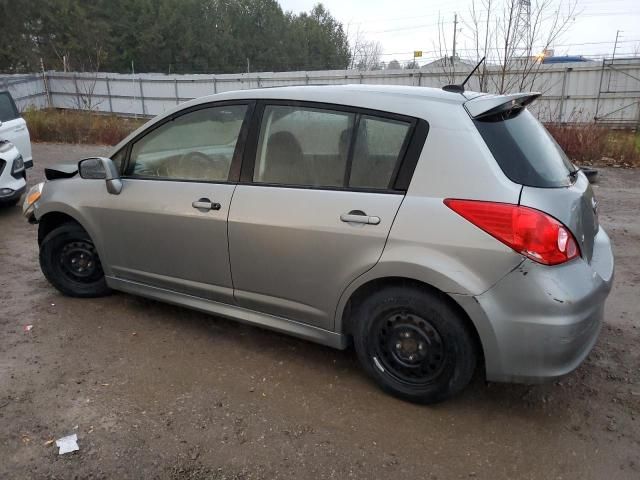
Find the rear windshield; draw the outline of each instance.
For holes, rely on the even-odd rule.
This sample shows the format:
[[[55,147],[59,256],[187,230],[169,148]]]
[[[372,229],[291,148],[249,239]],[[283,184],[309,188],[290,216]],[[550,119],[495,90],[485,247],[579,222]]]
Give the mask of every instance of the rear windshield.
[[[570,173],[576,169],[559,146],[538,120],[526,108],[508,113],[474,120],[475,125],[501,168],[507,177],[515,183],[535,187],[563,187],[571,184]]]
[[[4,122],[8,121],[13,120],[19,117],[19,114],[11,97],[8,92],[0,92],[0,122]]]

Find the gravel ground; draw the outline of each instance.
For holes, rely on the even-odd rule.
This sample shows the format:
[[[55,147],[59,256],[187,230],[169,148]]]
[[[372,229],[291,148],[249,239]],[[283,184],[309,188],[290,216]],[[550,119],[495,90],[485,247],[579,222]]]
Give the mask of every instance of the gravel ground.
[[[613,238],[617,263],[615,286],[606,306],[606,325],[593,352],[577,371],[555,383],[535,386],[488,384],[478,377],[461,396],[438,406],[423,407],[405,403],[382,393],[359,371],[353,351],[342,352],[203,314],[124,294],[89,300],[64,298],[45,281],[37,263],[36,228],[24,222],[18,207],[0,210],[0,478],[120,478],[205,479],[345,478],[640,479],[640,304],[638,300],[640,276],[640,170],[602,169],[596,191],[601,207],[601,222]],[[29,172],[29,184],[42,180],[43,166],[105,152],[105,147],[34,144],[35,168]],[[59,456],[51,440],[76,432],[81,451]]]

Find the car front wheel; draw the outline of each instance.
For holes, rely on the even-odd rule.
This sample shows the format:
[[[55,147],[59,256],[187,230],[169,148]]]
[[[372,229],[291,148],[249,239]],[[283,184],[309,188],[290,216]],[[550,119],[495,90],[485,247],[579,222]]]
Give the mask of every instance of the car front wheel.
[[[111,292],[106,283],[101,263],[96,249],[89,235],[80,225],[73,223],[66,223],[56,228],[46,235],[40,247],[40,266],[45,276],[52,285],[65,295],[75,297],[97,297],[106,295]]]
[[[365,298],[355,310],[351,325],[357,355],[366,372],[386,391],[405,400],[426,404],[440,402],[460,392],[471,380],[476,364],[476,348],[473,336],[461,315],[441,293],[408,285],[383,288]]]

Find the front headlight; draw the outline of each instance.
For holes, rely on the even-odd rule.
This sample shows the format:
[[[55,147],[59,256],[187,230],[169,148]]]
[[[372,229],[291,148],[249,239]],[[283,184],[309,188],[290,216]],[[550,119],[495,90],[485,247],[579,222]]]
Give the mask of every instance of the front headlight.
[[[23,203],[23,214],[27,219],[33,214],[37,201],[40,199],[42,192],[44,181],[33,186],[28,192]]]
[[[12,176],[18,178],[22,175],[25,170],[24,161],[22,155],[18,155],[13,162],[11,173]]]

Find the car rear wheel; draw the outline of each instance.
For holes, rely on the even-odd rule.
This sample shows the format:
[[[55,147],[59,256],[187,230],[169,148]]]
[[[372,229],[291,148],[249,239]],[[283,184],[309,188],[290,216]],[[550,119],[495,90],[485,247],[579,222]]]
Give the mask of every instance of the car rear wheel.
[[[106,295],[111,292],[107,285],[97,251],[89,235],[80,225],[73,223],[66,223],[51,231],[44,239],[40,247],[40,265],[45,276],[52,285],[65,295],[76,297],[97,297]]]
[[[461,391],[470,381],[475,370],[477,353],[473,336],[461,315],[442,294],[411,286],[395,286],[382,289],[367,297],[355,310],[352,330],[357,355],[366,372],[386,391],[405,400],[426,404],[442,401]]]

